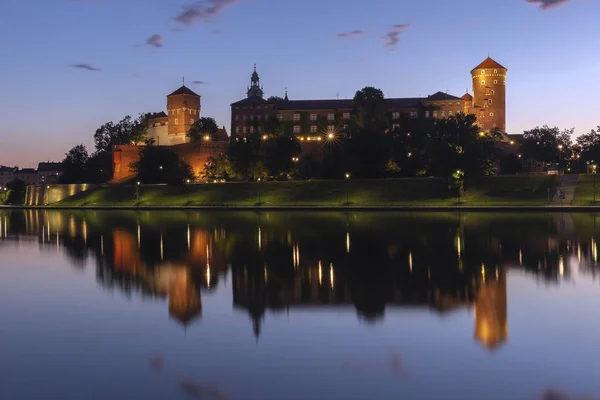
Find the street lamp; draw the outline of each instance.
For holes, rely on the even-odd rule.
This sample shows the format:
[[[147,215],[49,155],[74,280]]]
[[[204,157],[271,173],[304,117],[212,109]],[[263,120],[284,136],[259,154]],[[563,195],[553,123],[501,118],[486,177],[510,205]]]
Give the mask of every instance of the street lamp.
[[[349,205],[349,188],[346,184],[346,204]],[[346,180],[349,180],[350,178],[350,173],[346,173],[345,176]]]
[[[593,199],[595,205],[596,199],[596,171],[597,167],[594,163],[594,165],[592,165],[592,172],[594,177],[593,180]]]
[[[136,192],[135,190],[136,201],[140,202],[139,201],[140,197],[140,192],[139,190],[141,182],[139,181],[137,181],[136,184]]]
[[[158,169],[163,170],[163,166],[162,165],[158,167],[160,168]]]

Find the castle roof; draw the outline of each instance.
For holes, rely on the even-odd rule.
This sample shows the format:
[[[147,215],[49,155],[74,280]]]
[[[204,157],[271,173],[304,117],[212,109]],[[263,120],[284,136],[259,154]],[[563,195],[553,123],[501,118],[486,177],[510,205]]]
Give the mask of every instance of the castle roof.
[[[168,97],[178,95],[188,95],[193,96],[200,97],[199,95],[194,92],[190,89],[185,86],[181,86],[181,87],[172,93],[167,96]]]
[[[472,95],[468,93],[467,93],[461,97],[463,100],[468,101],[472,101],[473,99]]]
[[[266,100],[265,101],[262,97],[252,96],[236,102],[231,104],[232,105],[255,105],[264,104],[271,103]]]
[[[168,117],[166,113],[162,111],[161,112],[155,113],[151,113],[147,114],[147,119],[151,119],[166,118]]]
[[[472,72],[478,69],[493,68],[505,69],[506,71],[506,68],[491,58],[489,57],[471,71]]]
[[[38,171],[47,171],[51,172],[62,171],[62,163],[58,162],[42,162],[38,164]]]
[[[440,91],[432,95],[428,96],[426,100],[434,101],[453,100],[459,100],[461,99],[457,97]]]

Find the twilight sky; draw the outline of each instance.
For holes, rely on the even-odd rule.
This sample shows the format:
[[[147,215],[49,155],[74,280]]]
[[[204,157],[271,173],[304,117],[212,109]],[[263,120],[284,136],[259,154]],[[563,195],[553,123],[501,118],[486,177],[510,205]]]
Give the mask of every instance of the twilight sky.
[[[60,161],[72,146],[83,142],[93,152],[93,133],[102,123],[138,113],[166,110],[166,95],[180,86],[183,75],[187,85],[202,96],[202,116],[213,116],[219,125],[230,126],[230,103],[243,98],[255,62],[266,94],[283,96],[286,86],[291,99],[328,98],[351,98],[362,86],[379,86],[387,97],[427,96],[439,90],[460,96],[471,83],[469,71],[489,55],[508,68],[507,91],[507,123],[509,134],[546,124],[566,128],[575,127],[578,135],[600,125],[600,80],[596,77],[600,66],[598,16],[600,12],[600,0],[504,0],[498,1],[466,0],[302,0],[32,0],[1,0],[0,13],[0,121],[0,164],[27,167],[46,160]]]

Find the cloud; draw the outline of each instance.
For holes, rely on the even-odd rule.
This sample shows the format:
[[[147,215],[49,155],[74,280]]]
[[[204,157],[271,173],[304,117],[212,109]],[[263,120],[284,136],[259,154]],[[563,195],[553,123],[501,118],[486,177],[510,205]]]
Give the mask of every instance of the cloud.
[[[360,30],[354,30],[352,31],[346,32],[337,34],[338,37],[343,38],[348,38],[358,36],[363,36],[367,35],[367,32]]]
[[[570,0],[525,0],[527,3],[539,5],[541,10],[547,10],[561,6],[567,3]]]
[[[220,14],[228,7],[238,2],[238,0],[201,0],[189,5],[184,6],[184,10],[174,19],[182,24],[189,26],[197,22],[206,23],[212,22],[214,17]]]
[[[204,85],[208,83],[204,81],[195,80],[191,82],[192,84],[197,85]]]
[[[394,48],[398,45],[400,35],[406,31],[406,30],[412,26],[409,24],[396,24],[398,25],[393,25],[385,35],[384,40],[386,41],[385,45],[389,48]]]
[[[84,69],[90,71],[102,71],[102,69],[95,67],[90,64],[73,64],[72,66],[73,68]]]
[[[153,34],[151,37],[146,40],[146,44],[156,48],[162,48],[163,46],[163,38],[161,35],[157,34]]]

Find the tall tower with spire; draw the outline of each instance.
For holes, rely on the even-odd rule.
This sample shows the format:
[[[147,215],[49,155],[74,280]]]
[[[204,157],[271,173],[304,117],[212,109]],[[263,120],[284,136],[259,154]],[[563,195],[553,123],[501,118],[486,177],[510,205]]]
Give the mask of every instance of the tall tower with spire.
[[[188,142],[187,134],[192,126],[200,117],[201,107],[200,96],[184,85],[167,96],[168,128],[169,144],[179,144]]]
[[[506,81],[507,69],[493,59],[489,57],[471,71],[473,83],[473,107],[472,111],[477,117],[479,124],[484,131],[488,131],[497,128],[506,133]]]
[[[254,69],[253,73],[251,77],[251,84],[247,91],[247,96],[248,98],[257,97],[262,99],[263,97],[263,90],[260,86],[260,79],[258,74],[256,70],[256,64],[254,64]]]

